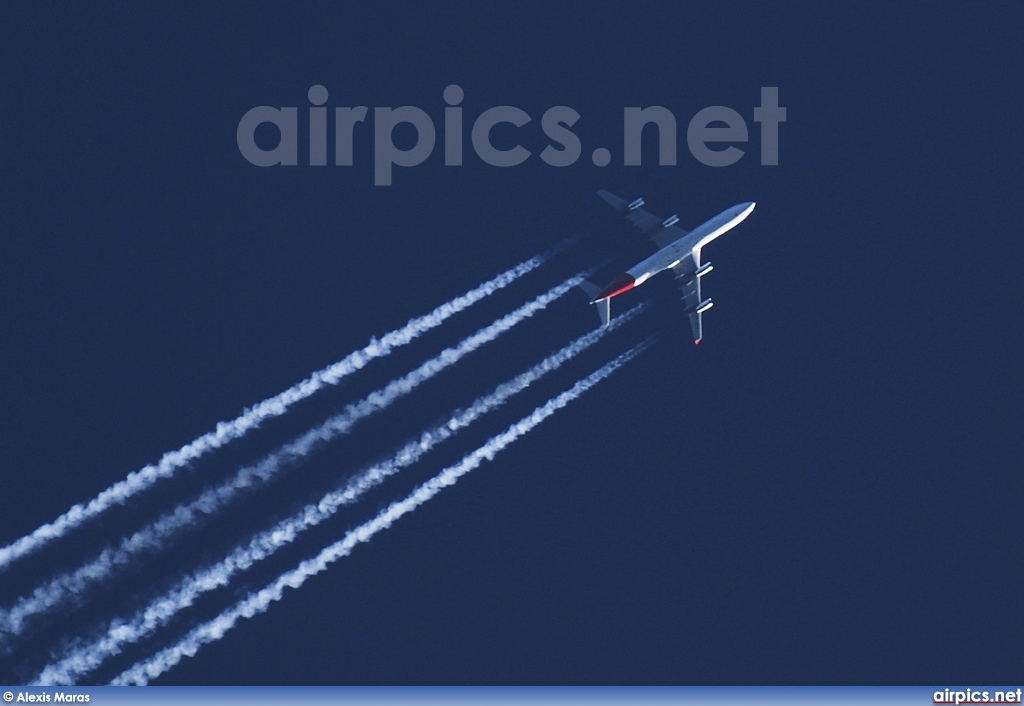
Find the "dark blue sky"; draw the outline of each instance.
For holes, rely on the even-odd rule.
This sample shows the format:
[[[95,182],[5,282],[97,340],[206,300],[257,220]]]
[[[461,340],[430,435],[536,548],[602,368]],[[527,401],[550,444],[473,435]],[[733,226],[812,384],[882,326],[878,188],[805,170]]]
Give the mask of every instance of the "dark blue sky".
[[[1020,166],[1020,8],[1011,4],[921,10],[878,3],[781,9],[750,3],[711,5],[353,7],[269,4],[95,10],[8,4],[3,11],[0,239],[0,544],[11,542],[137,469],[378,336],[571,235],[588,236],[541,271],[231,449],[6,573],[1,605],[256,456],[581,268],[612,258],[607,279],[648,252],[593,192],[604,187],[691,226],[740,201],[759,203],[749,220],[704,250],[717,267],[703,283],[717,305],[705,318],[705,343],[694,349],[671,282],[658,279],[625,297],[657,304],[639,321],[282,556],[211,599],[148,646],[150,652],[291,566],[634,342],[656,332],[659,345],[501,455],[272,608],[165,675],[164,684],[825,684],[999,682],[1019,672],[1022,458]],[[312,499],[355,469],[597,323],[581,294],[562,302],[235,510],[36,634],[5,661],[0,682],[31,677],[58,639],[131,608],[179,575]],[[438,127],[438,144],[425,163],[396,171],[392,187],[373,186],[372,107],[420,106]],[[369,105],[351,167],[305,166],[307,89],[327,86],[329,107]],[[234,136],[241,116],[257,105],[300,107],[299,166],[258,168],[241,157]],[[728,168],[704,167],[685,148],[688,119],[710,104],[731,107],[751,128],[744,158]],[[649,134],[642,167],[622,166],[622,108],[668,106],[679,123],[678,165],[660,166]],[[495,144],[531,149],[524,165],[503,169],[481,163],[468,144],[472,119],[496,104],[521,107],[534,122],[495,130]],[[584,157],[565,169],[542,163],[541,114],[555,104],[575,108]],[[754,113],[762,86],[777,86],[788,120],[780,127],[779,166],[761,166]],[[466,164],[443,164],[443,89],[454,82],[465,90]],[[613,153],[611,166],[595,167],[588,155],[602,145]]]

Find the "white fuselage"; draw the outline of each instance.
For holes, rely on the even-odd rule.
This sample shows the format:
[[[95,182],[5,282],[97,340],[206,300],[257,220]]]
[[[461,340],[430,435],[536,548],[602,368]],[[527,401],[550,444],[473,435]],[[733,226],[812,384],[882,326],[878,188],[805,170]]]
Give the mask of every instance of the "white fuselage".
[[[747,202],[732,207],[717,215],[630,269],[626,273],[635,279],[634,286],[638,286],[655,274],[676,265],[686,257],[692,257],[695,266],[700,266],[700,251],[703,246],[742,222],[753,211],[755,202]]]

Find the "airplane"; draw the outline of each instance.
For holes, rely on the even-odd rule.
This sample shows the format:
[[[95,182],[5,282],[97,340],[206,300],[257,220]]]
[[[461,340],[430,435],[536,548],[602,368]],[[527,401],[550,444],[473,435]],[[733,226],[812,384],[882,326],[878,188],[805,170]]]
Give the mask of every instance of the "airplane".
[[[713,269],[710,261],[701,265],[701,250],[705,245],[742,222],[755,208],[755,202],[741,203],[726,210],[691,231],[687,231],[677,225],[680,219],[675,215],[665,219],[655,216],[642,209],[644,199],[638,198],[630,202],[605,190],[599,190],[597,194],[621,213],[633,225],[652,240],[659,249],[656,253],[616,278],[602,290],[588,281],[581,285],[591,298],[591,304],[597,304],[602,323],[607,326],[611,318],[610,305],[611,299],[642,284],[654,275],[671,268],[680,285],[689,316],[695,344],[700,344],[702,339],[702,314],[713,306],[711,299],[701,300],[700,279]]]

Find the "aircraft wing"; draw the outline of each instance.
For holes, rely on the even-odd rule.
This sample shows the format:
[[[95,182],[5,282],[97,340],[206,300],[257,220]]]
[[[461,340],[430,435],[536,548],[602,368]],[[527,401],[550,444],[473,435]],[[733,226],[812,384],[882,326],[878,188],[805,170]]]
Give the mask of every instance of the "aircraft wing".
[[[679,284],[682,294],[682,299],[689,316],[692,331],[695,343],[700,343],[702,336],[702,312],[707,310],[702,304],[710,305],[710,301],[703,302],[701,296],[700,277],[696,274],[699,264],[693,257],[685,257],[672,269]]]
[[[640,208],[643,203],[643,199],[637,199],[632,202],[628,202],[624,199],[602,189],[597,192],[600,197],[619,211],[630,223],[653,241],[659,249],[663,248],[686,235],[688,231],[674,224],[679,220],[674,216],[667,219],[663,219]]]

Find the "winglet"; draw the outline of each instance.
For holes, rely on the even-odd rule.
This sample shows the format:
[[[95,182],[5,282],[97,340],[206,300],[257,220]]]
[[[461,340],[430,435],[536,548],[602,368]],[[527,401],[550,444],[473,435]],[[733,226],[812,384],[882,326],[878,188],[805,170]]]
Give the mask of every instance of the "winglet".
[[[702,314],[696,311],[694,311],[689,314],[693,337],[695,345],[699,345],[702,340]]]

